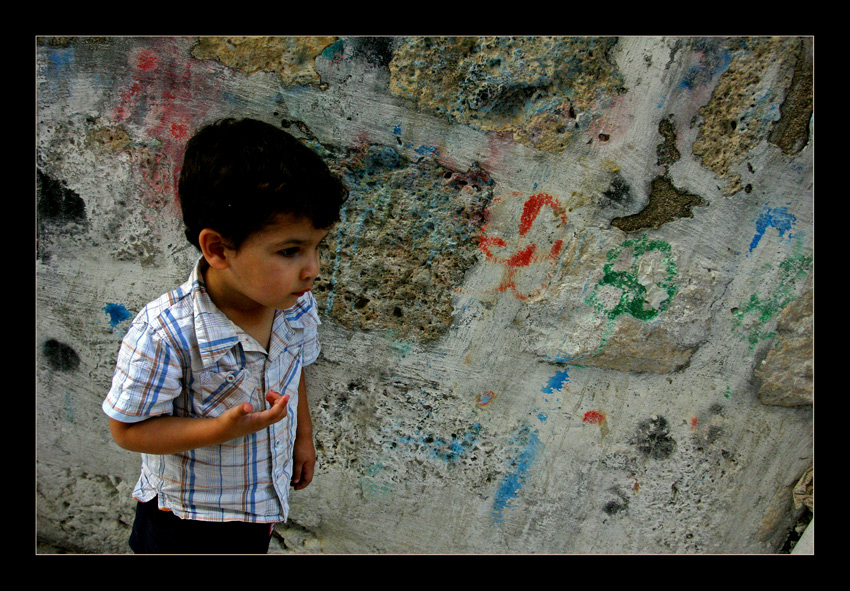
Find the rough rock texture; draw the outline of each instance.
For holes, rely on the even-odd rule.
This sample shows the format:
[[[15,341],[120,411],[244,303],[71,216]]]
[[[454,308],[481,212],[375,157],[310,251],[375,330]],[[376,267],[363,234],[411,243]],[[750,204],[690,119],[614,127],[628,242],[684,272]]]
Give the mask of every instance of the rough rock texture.
[[[814,346],[813,293],[810,289],[798,299],[790,303],[777,317],[776,337],[764,360],[758,365],[754,372],[758,383],[758,396],[762,403],[782,406],[813,405],[814,389],[814,369],[813,352]]]
[[[319,467],[311,487],[293,493],[289,523],[277,525],[272,553],[776,553],[786,551],[798,525],[808,519],[813,453],[813,58],[810,38],[310,37],[45,37],[37,39],[36,247],[37,531],[42,552],[125,553],[140,458],[115,446],[100,406],[111,381],[118,346],[132,317],[146,303],[185,280],[198,254],[185,240],[174,188],[185,142],[200,125],[222,117],[254,116],[288,130],[317,151],[347,182],[352,193],[322,255],[320,358],[307,372]]]

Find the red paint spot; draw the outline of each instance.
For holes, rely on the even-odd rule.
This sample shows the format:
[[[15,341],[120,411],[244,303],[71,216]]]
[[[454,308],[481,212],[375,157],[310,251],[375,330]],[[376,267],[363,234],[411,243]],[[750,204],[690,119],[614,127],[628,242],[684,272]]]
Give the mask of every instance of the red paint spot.
[[[158,59],[155,53],[150,50],[142,50],[137,57],[136,65],[139,70],[146,71],[151,71],[156,68]]]
[[[583,422],[591,424],[599,424],[606,420],[605,414],[599,411],[593,410],[585,413],[583,420]]]
[[[525,267],[530,265],[537,248],[536,244],[531,244],[523,250],[519,251],[510,258],[507,263],[509,267]]]
[[[170,134],[176,139],[182,140],[186,138],[188,134],[188,126],[183,123],[172,122],[171,127]]]
[[[698,423],[698,419],[697,417],[693,417],[690,421],[691,428],[694,429],[696,428]]]

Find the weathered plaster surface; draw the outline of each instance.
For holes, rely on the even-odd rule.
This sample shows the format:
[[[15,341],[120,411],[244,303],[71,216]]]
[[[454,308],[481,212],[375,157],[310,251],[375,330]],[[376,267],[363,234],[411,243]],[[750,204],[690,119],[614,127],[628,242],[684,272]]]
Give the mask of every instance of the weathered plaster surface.
[[[293,494],[291,520],[277,527],[274,553],[779,553],[808,509],[795,501],[794,489],[812,467],[813,335],[812,39],[793,38],[420,38],[139,38],[39,38],[37,49],[37,531],[43,543],[75,552],[126,552],[139,459],[114,445],[99,406],[109,386],[118,345],[131,318],[144,304],[184,280],[197,256],[183,236],[174,188],[184,143],[201,124],[224,116],[252,116],[280,125],[316,149],[346,179],[352,194],[322,256],[323,278],[315,290],[322,308],[322,355],[308,373],[319,464],[314,484]]]

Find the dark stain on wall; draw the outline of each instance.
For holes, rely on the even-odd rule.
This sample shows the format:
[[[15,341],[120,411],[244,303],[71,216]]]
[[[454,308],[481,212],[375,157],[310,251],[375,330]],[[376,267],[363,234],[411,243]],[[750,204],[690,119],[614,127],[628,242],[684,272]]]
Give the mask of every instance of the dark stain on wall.
[[[629,505],[629,497],[617,486],[609,488],[609,492],[613,493],[618,498],[608,501],[603,507],[603,511],[607,514],[612,516],[627,510]]]
[[[38,170],[37,175],[37,212],[40,221],[48,221],[58,225],[69,222],[81,222],[86,220],[85,203],[77,193],[65,186],[62,182],[52,178]]]
[[[664,224],[682,218],[692,218],[692,207],[705,205],[705,201],[697,195],[677,189],[666,176],[658,176],[652,183],[647,206],[637,214],[612,219],[611,225],[618,228],[627,233],[634,232],[645,229],[658,229]]]
[[[50,259],[49,244],[53,235],[58,233],[69,232],[87,222],[85,202],[76,192],[68,188],[64,183],[45,174],[41,170],[37,170],[37,229],[36,252],[37,258],[45,262]]]
[[[42,344],[42,354],[50,368],[57,371],[70,371],[75,370],[79,367],[80,359],[75,350],[71,347],[55,339],[49,339]]]
[[[609,188],[601,193],[610,200],[622,205],[627,202],[631,201],[632,197],[631,192],[631,188],[625,179],[619,172],[615,172],[612,177],[611,184]]]
[[[352,45],[352,57],[362,59],[370,64],[384,68],[387,68],[393,57],[393,44],[394,42],[392,37],[354,37],[345,40],[345,43]]]
[[[666,418],[659,416],[655,416],[640,423],[636,434],[632,441],[640,453],[649,458],[658,459],[668,459],[676,449],[676,442],[671,436],[669,432],[669,427]]]

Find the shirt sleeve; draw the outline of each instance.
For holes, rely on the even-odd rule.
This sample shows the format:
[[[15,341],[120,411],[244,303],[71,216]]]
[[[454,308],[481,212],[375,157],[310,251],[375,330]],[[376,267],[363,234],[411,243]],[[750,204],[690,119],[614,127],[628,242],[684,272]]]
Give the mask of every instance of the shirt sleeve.
[[[149,325],[139,322],[131,325],[121,344],[110,390],[102,404],[103,411],[110,417],[122,422],[138,422],[150,417],[171,414],[174,400],[182,390],[182,370],[178,355],[171,346],[158,335]]]

